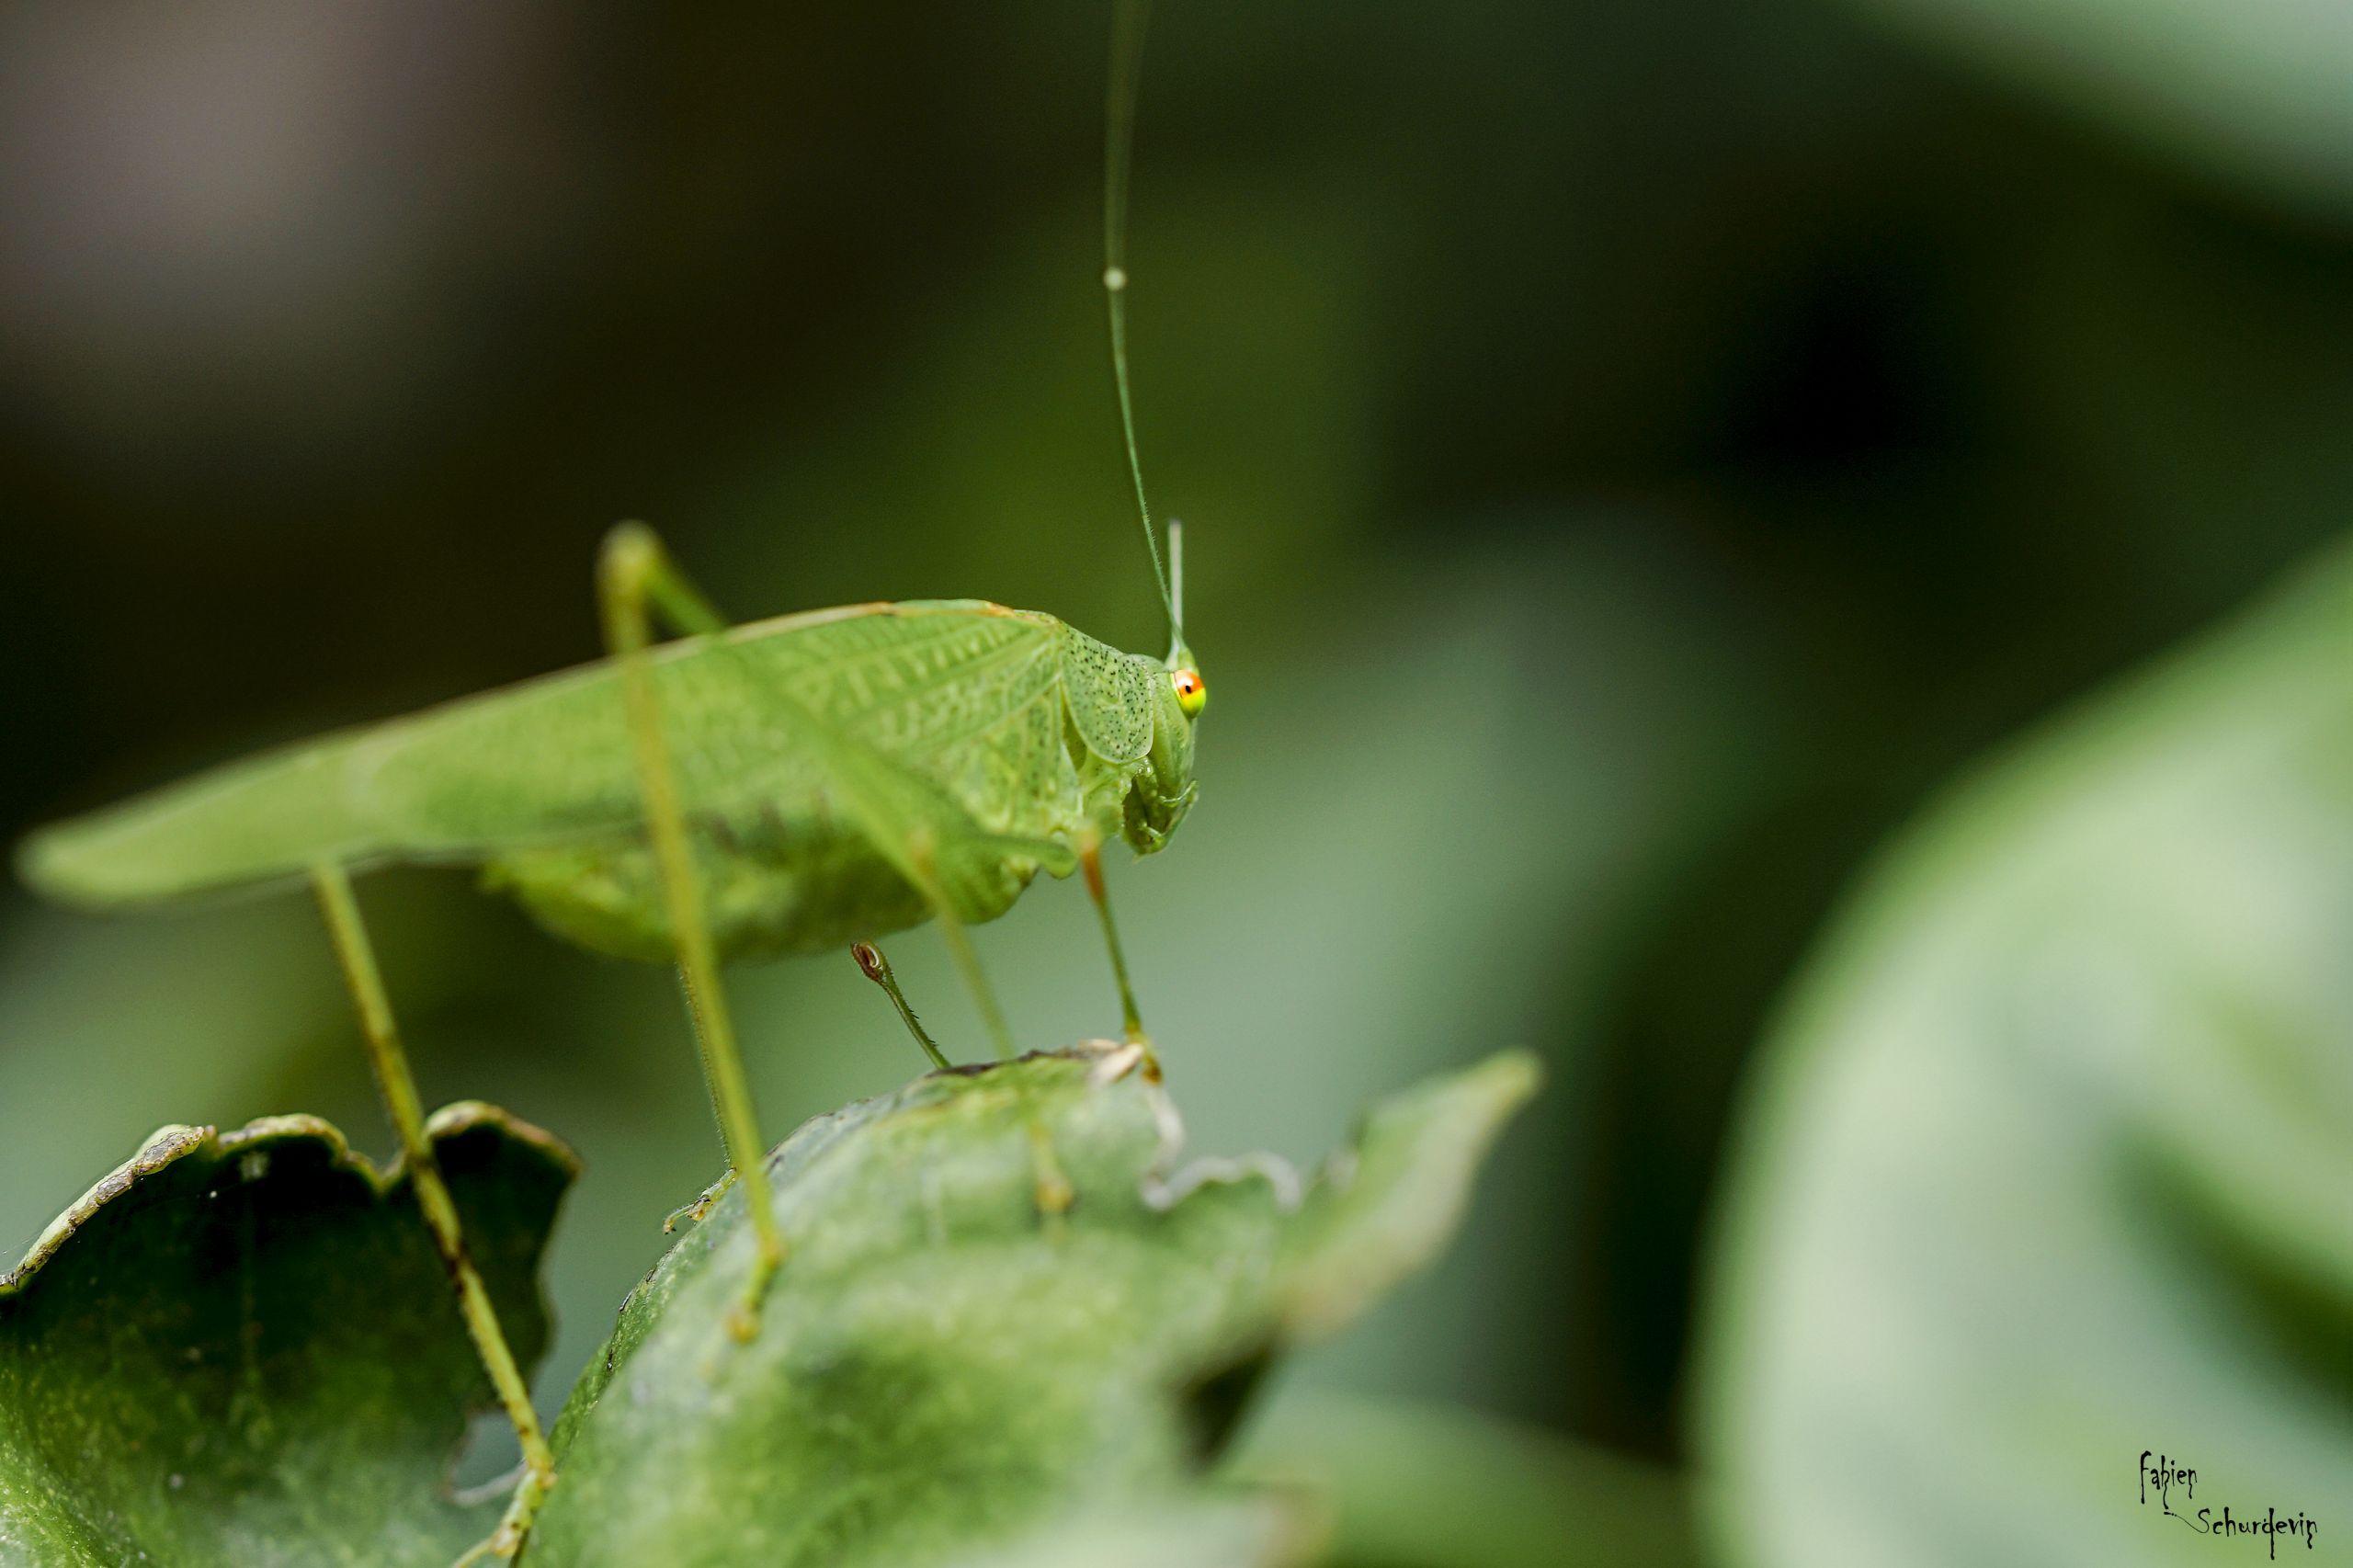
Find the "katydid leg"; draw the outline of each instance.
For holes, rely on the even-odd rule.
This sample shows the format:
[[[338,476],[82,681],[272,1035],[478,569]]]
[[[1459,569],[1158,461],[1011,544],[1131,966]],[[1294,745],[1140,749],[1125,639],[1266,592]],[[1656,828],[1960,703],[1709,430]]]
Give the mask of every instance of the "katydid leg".
[[[1142,1023],[1101,868],[1099,840],[1090,832],[1079,840],[1078,850],[1086,885],[1097,911],[1121,1002],[1127,1040],[1149,1046],[1149,1039]]]
[[[1033,1200],[1040,1215],[1056,1223],[1070,1210],[1075,1195],[1055,1155],[1047,1126],[1032,1114],[1028,1122],[1032,1149]],[[926,1031],[898,985],[891,967],[876,944],[863,942],[853,945],[852,954],[861,971],[887,993],[908,1030],[942,1072],[952,1066]]]
[[[496,1532],[468,1558],[514,1556],[555,1478],[555,1463],[517,1363],[500,1326],[494,1306],[465,1246],[460,1221],[429,1138],[418,1095],[365,926],[347,873],[339,865],[322,863],[313,869],[312,880],[347,987],[356,1006],[374,1078],[396,1132],[417,1203],[458,1293],[461,1313],[494,1388],[517,1433],[525,1466],[524,1479]]]
[[[893,1005],[902,1021],[919,1047],[938,1069],[945,1071],[952,1065],[925,1028],[898,984],[889,963],[878,945],[861,942],[852,946],[852,955],[862,973],[882,989]]]
[[[724,621],[670,561],[655,534],[640,523],[618,526],[607,538],[599,561],[599,591],[607,643],[619,663],[628,723],[665,911],[674,937],[683,990],[727,1155],[744,1190],[756,1237],[756,1257],[745,1297],[730,1324],[738,1338],[755,1335],[767,1287],[784,1257],[785,1243],[772,1209],[763,1143],[720,976],[717,955],[692,868],[683,808],[665,738],[650,655],[654,614],[684,634],[709,634],[723,629]]]
[[[909,860],[921,873],[915,884],[929,903],[961,975],[974,1002],[1001,1060],[1011,1060],[1017,1053],[1010,1029],[972,945],[965,925],[938,877],[928,835],[918,833],[905,848]]]
[[[620,668],[657,873],[709,1066],[712,1090],[739,1168],[751,1176],[733,1142],[738,1107],[748,1131],[749,1095],[739,1093],[741,1074],[717,984],[714,949],[693,879],[679,795],[663,738],[650,657],[650,608],[691,634],[724,630],[718,615],[667,559],[654,536],[641,525],[624,525],[609,536],[601,572],[608,639]],[[1071,851],[1055,842],[989,833],[934,783],[797,701],[789,689],[767,693],[776,728],[795,737],[803,756],[824,777],[832,805],[919,894],[931,912],[1000,1055],[1013,1055],[1012,1037],[970,939],[962,902],[974,859],[1017,855],[1068,870]]]

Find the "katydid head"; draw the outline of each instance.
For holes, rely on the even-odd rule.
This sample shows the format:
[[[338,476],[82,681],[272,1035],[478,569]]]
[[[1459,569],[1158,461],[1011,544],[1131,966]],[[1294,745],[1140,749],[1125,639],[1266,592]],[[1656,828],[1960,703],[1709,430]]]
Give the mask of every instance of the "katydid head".
[[[1159,849],[1190,806],[1198,790],[1194,780],[1194,728],[1206,688],[1187,656],[1187,667],[1169,671],[1165,679],[1154,682],[1151,740],[1144,770],[1134,781],[1126,797],[1123,835],[1141,854]],[[1194,697],[1183,695],[1188,684]]]
[[[1192,799],[1193,727],[1207,706],[1208,687],[1183,631],[1184,561],[1182,522],[1171,517],[1167,527],[1171,649],[1166,661],[1168,691],[1174,697],[1178,717],[1165,723],[1156,714],[1153,758],[1155,778],[1176,802],[1176,816]]]
[[[1184,585],[1182,522],[1172,517],[1167,524],[1168,559],[1168,607],[1171,627],[1171,649],[1166,660],[1170,683],[1187,719],[1197,719],[1207,704],[1208,692],[1196,658],[1185,639],[1182,618]]]

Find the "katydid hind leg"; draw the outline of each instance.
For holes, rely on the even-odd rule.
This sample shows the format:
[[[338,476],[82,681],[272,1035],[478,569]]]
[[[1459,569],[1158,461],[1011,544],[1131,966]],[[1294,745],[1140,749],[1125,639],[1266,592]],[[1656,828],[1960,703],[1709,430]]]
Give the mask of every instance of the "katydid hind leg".
[[[724,621],[670,559],[655,535],[642,524],[626,523],[608,534],[598,564],[599,595],[608,645],[618,662],[627,722],[665,912],[670,926],[690,1020],[730,1164],[744,1189],[755,1235],[755,1254],[745,1296],[729,1325],[739,1339],[756,1334],[761,1302],[786,1249],[773,1210],[760,1133],[691,857],[679,792],[667,747],[651,657],[655,616],[689,635],[722,631]]]
[[[516,1431],[524,1461],[524,1475],[495,1532],[460,1561],[512,1557],[518,1551],[555,1478],[555,1461],[489,1293],[465,1245],[460,1221],[433,1148],[418,1094],[369,936],[347,873],[341,866],[324,862],[313,869],[312,880],[347,986],[356,1006],[374,1078],[400,1142],[403,1158],[419,1208],[457,1292],[462,1317],[494,1388]]]

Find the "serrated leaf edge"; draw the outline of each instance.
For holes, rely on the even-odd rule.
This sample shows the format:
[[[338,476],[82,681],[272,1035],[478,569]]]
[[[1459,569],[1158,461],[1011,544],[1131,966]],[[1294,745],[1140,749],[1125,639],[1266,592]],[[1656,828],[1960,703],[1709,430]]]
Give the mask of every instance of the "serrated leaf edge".
[[[1441,1096],[1456,1101],[1460,1142],[1449,1168],[1438,1173],[1442,1182],[1437,1205],[1422,1216],[1404,1244],[1370,1269],[1340,1270],[1312,1254],[1292,1263],[1279,1312],[1285,1333],[1295,1344],[1328,1338],[1361,1316],[1372,1301],[1435,1261],[1457,1236],[1479,1175],[1504,1131],[1541,1088],[1545,1075],[1542,1061],[1526,1048],[1503,1051],[1467,1069],[1422,1083],[1376,1103],[1360,1117],[1347,1140],[1326,1157],[1308,1189],[1305,1203],[1343,1199],[1356,1184],[1363,1148],[1387,1120],[1416,1110],[1425,1100]]]
[[[142,1181],[196,1153],[223,1159],[261,1153],[277,1144],[307,1140],[327,1146],[333,1166],[362,1176],[379,1200],[391,1196],[408,1181],[406,1160],[398,1156],[383,1168],[354,1150],[339,1128],[321,1118],[301,1112],[260,1118],[225,1133],[210,1125],[167,1124],[144,1140],[135,1155],[103,1176],[46,1227],[15,1267],[0,1275],[0,1301],[24,1292],[47,1263],[108,1204],[130,1192]],[[437,1144],[484,1125],[495,1126],[516,1142],[538,1150],[563,1170],[568,1181],[578,1177],[583,1165],[576,1153],[559,1137],[500,1108],[480,1100],[462,1100],[442,1107],[427,1119],[426,1136]]]

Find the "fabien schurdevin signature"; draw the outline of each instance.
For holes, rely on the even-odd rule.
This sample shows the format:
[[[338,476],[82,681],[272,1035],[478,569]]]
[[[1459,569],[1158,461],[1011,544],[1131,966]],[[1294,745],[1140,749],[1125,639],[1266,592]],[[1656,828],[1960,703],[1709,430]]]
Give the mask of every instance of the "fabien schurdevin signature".
[[[2154,1500],[2162,1517],[2170,1518],[2201,1534],[2264,1538],[2269,1556],[2276,1560],[2279,1540],[2283,1535],[2311,1550],[2316,1542],[2317,1522],[2301,1510],[2291,1517],[2282,1517],[2276,1508],[2268,1508],[2262,1517],[2234,1515],[2229,1506],[2197,1506],[2192,1513],[2199,1471],[2163,1454],[2144,1449],[2139,1459],[2141,1503],[2144,1507]],[[2175,1506],[2175,1493],[2179,1492],[2182,1506]]]

